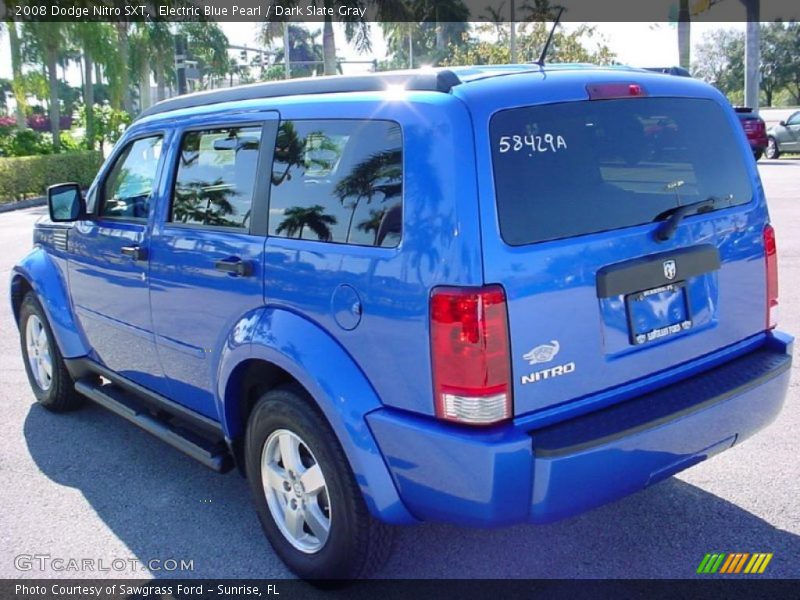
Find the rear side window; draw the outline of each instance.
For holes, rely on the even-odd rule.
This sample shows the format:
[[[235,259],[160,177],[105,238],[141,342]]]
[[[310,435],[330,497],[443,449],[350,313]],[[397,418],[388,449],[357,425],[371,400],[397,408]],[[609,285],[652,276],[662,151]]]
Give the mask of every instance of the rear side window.
[[[574,102],[513,109],[499,112],[492,118],[490,126],[497,206],[502,237],[509,245],[520,245],[587,234],[648,223],[669,208],[715,197],[717,209],[749,202],[752,190],[738,140],[721,107],[711,100],[675,98],[638,98],[630,99]]]
[[[249,226],[261,135],[261,128],[257,126],[188,131],[183,138],[179,157],[173,197],[171,220],[176,223],[221,227],[245,228]]]
[[[269,232],[272,236],[368,246],[396,247],[400,241],[402,217],[402,144],[400,126],[394,122],[354,120],[296,120],[282,122],[277,137],[271,181]]]

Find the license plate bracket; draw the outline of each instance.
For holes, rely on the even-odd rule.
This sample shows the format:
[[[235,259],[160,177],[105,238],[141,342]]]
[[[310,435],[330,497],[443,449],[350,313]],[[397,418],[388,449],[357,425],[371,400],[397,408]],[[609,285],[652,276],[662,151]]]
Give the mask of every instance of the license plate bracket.
[[[625,300],[630,342],[634,347],[658,341],[691,329],[693,325],[688,294],[688,289],[685,281],[680,281],[626,295]]]

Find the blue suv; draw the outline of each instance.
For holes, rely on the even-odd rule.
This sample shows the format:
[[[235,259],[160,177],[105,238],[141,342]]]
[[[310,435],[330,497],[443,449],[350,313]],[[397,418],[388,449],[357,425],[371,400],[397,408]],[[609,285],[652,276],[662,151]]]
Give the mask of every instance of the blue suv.
[[[10,292],[27,372],[36,400],[52,411],[72,409],[88,397],[218,472],[237,466],[248,478],[262,527],[278,554],[294,572],[305,578],[354,578],[377,569],[390,552],[393,526],[432,520],[479,527],[548,522],[580,513],[652,485],[747,438],[777,417],[789,382],[792,338],[775,330],[778,300],[775,238],[761,182],[736,115],[720,92],[700,82],[632,69],[561,65],[520,65],[406,72],[268,83],[179,97],[148,108],[125,132],[85,197],[74,183],[49,189],[50,218],[36,224],[33,250],[14,267]]]

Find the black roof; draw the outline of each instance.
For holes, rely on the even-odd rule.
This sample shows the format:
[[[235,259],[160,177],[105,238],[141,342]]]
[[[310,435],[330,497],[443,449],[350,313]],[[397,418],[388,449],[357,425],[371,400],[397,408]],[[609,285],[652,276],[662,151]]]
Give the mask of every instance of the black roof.
[[[259,83],[215,90],[180,96],[162,101],[146,109],[138,115],[137,119],[176,110],[251,99],[281,97],[285,96],[353,92],[362,92],[385,91],[389,86],[398,85],[413,91],[429,91],[447,93],[462,82],[454,72],[445,69],[433,71],[404,71],[344,76],[313,77],[282,81]]]

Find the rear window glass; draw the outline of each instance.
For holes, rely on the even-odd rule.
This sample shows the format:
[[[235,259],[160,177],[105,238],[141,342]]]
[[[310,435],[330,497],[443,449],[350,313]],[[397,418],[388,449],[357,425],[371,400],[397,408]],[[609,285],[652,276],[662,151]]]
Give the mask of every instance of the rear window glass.
[[[510,245],[520,245],[587,234],[648,223],[669,208],[715,197],[717,209],[745,203],[752,198],[752,190],[738,142],[722,108],[711,100],[671,98],[639,98],[629,99],[574,102],[512,109],[497,113],[491,120],[490,128],[497,203],[502,238]]]

